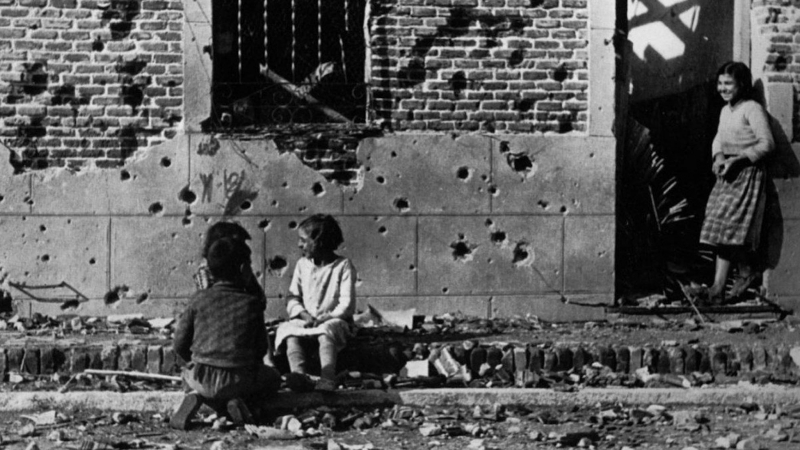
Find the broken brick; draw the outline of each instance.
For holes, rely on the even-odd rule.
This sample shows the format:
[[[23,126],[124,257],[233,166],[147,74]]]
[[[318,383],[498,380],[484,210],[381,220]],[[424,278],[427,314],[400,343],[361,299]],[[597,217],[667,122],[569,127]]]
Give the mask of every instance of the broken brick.
[[[132,369],[132,355],[133,351],[130,347],[126,347],[121,349],[119,353],[118,366],[118,370],[128,371]]]
[[[161,346],[149,346],[147,349],[147,371],[151,373],[159,373],[161,365],[162,354],[162,350]]]
[[[658,369],[658,359],[659,355],[658,350],[652,347],[645,347],[643,351],[642,362],[642,366],[649,369],[651,374],[657,373]]]
[[[582,369],[583,366],[591,364],[591,358],[590,356],[583,347],[579,346],[573,352],[573,367],[578,370]]]
[[[55,353],[55,348],[51,346],[45,346],[40,349],[40,356],[39,360],[40,366],[40,372],[43,374],[51,374],[57,371],[57,363]]]
[[[688,374],[699,371],[700,363],[701,356],[699,351],[694,347],[685,347],[685,356],[684,373]]]
[[[146,347],[138,345],[133,347],[132,352],[131,367],[133,371],[144,372],[147,370],[147,358]]]
[[[163,347],[162,354],[162,360],[160,373],[165,374],[174,374],[179,372],[178,359],[176,354],[171,346]]]
[[[758,345],[752,349],[753,361],[753,370],[766,370],[768,363],[768,358],[766,349],[762,345]]]
[[[686,373],[685,368],[685,351],[681,348],[678,347],[670,349],[669,356],[670,373],[677,374],[682,374]]]
[[[572,369],[573,365],[573,353],[568,347],[564,346],[556,349],[557,359],[558,363],[557,368],[561,371],[566,371]]]
[[[99,347],[92,347],[87,350],[88,367],[92,369],[102,369],[103,365],[102,360],[102,349]]]
[[[620,373],[629,373],[630,369],[630,349],[627,347],[621,346],[615,348],[616,358],[616,371]]]
[[[40,373],[39,362],[40,350],[37,348],[25,348],[22,364],[21,372],[38,375]]]
[[[8,368],[7,363],[6,352],[4,348],[0,348],[0,381],[4,381],[6,372]]]
[[[659,350],[657,349],[655,350],[658,352],[657,369],[658,374],[667,374],[671,373],[671,366],[670,353],[668,348],[663,348]]]
[[[107,370],[117,370],[117,360],[119,353],[119,347],[115,345],[108,345],[104,346],[101,352],[102,369]]]
[[[21,369],[23,360],[24,352],[24,348],[18,347],[11,347],[6,349],[7,363],[7,367],[8,371],[18,371]]]
[[[528,370],[533,373],[541,373],[544,365],[544,352],[540,347],[536,346],[531,346],[528,351],[529,355],[529,359]]]
[[[79,347],[77,348],[73,348],[72,352],[70,356],[70,371],[73,373],[83,372],[88,366],[89,362],[86,348]]]
[[[629,353],[630,357],[629,362],[629,373],[634,373],[643,366],[643,352],[642,348],[638,347],[630,347]]]
[[[548,349],[544,351],[544,355],[543,366],[542,368],[544,372],[552,372],[556,370],[558,365],[557,355],[553,349]]]

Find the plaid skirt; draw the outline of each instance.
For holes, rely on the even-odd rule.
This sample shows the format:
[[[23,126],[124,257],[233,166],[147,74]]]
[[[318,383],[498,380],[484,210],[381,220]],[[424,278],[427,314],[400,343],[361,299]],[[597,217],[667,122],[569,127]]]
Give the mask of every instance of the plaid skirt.
[[[712,245],[744,246],[753,251],[757,250],[759,246],[766,199],[766,174],[762,165],[744,167],[733,181],[728,181],[718,177],[710,195],[706,209],[704,222],[701,231],[700,242]]]

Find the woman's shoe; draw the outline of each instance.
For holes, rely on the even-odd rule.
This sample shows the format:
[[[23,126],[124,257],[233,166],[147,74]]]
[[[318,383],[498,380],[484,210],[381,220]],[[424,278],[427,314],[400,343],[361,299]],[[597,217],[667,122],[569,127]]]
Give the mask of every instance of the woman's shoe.
[[[730,298],[737,298],[743,295],[746,291],[753,283],[758,277],[758,273],[752,273],[746,276],[737,276],[731,288],[730,293]]]

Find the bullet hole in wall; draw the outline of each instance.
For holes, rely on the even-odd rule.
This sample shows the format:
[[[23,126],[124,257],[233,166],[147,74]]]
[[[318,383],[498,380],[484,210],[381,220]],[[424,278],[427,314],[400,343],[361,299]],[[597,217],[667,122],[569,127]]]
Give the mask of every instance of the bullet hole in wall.
[[[288,265],[287,260],[283,256],[277,255],[267,260],[267,269],[269,274],[279,277],[283,275]]]
[[[197,195],[186,185],[179,193],[179,200],[185,203],[190,204],[194,203],[197,199]]]
[[[104,303],[107,305],[111,305],[117,302],[129,292],[129,287],[125,285],[118,285],[113,288],[104,295]]]
[[[95,265],[96,263],[96,259],[94,258],[90,258],[89,260],[89,264],[91,265]]]
[[[40,258],[42,262],[48,262],[50,260],[50,256],[47,254],[45,254],[40,257]]]
[[[393,150],[390,154],[391,159],[392,158],[396,158],[398,156],[396,152],[394,151]]]
[[[325,194],[325,190],[321,183],[317,182],[316,182],[312,185],[311,189],[314,196],[319,197],[324,195]]]
[[[530,265],[533,261],[533,254],[531,249],[526,241],[519,241],[515,246],[512,252],[512,263],[516,266]]]
[[[240,205],[240,209],[241,211],[245,211],[251,209],[252,205],[252,203],[248,200],[244,200]]]
[[[452,254],[453,258],[457,261],[466,262],[472,260],[473,256],[473,251],[476,246],[471,244],[464,240],[458,240],[450,244],[450,248],[452,249]],[[464,239],[461,236],[460,239]]]
[[[153,203],[149,206],[148,211],[153,215],[157,215],[162,213],[163,211],[163,206],[160,202],[157,202]]]
[[[47,231],[47,227],[44,225],[40,225],[39,228],[40,231],[43,232]]]
[[[137,304],[141,304],[145,302],[145,301],[149,299],[149,294],[147,293],[141,293],[136,297],[135,302]]]
[[[402,197],[400,198],[396,198],[393,203],[394,207],[401,212],[405,212],[409,210],[410,209],[410,205],[407,199]]]
[[[498,188],[496,186],[492,185],[493,186],[489,186],[488,191],[492,196],[497,196],[499,192]]]
[[[566,206],[562,206],[560,209],[561,214],[562,213],[566,213],[568,212],[568,208]]]
[[[288,228],[291,229],[296,229],[298,225],[297,222],[293,221],[290,221],[288,224]]]
[[[0,195],[0,202],[3,202],[4,200],[4,196]]]
[[[170,158],[165,156],[161,159],[160,163],[162,167],[167,168],[171,166],[172,162]]]
[[[506,155],[508,165],[516,172],[527,172],[533,168],[533,162],[530,157],[526,154],[522,153],[510,153]]]
[[[493,221],[490,219],[486,219],[485,224],[486,227],[490,227],[494,225]]]
[[[456,176],[461,180],[466,181],[470,178],[471,172],[469,168],[467,167],[459,167],[456,172]]]
[[[387,228],[384,226],[382,226],[378,228],[378,232],[381,234],[386,234],[387,232]]]
[[[537,206],[538,204],[541,208],[546,210],[549,206],[549,202],[548,202],[544,200],[541,200],[537,201]]]
[[[263,230],[267,230],[270,226],[271,225],[271,221],[267,219],[261,219],[263,220],[259,221],[258,226],[260,228]]]
[[[188,216],[186,216],[182,218],[181,222],[184,227],[188,227],[192,225],[192,219]]]
[[[122,170],[120,173],[120,179],[123,181],[127,181],[127,180],[131,179],[131,173],[126,170]]]
[[[442,290],[443,293],[446,294],[449,292],[449,288],[447,287],[443,287]]]
[[[493,243],[497,244],[501,244],[505,241],[507,237],[505,232],[503,231],[495,231],[497,232],[492,232],[490,235],[490,239]]]
[[[380,184],[384,184],[385,182],[385,178],[382,176],[377,176],[376,178],[376,182]]]

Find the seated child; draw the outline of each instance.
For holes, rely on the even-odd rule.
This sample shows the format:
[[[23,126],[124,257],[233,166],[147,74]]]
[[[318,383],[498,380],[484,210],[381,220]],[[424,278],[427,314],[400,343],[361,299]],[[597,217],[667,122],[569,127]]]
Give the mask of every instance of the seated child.
[[[209,271],[207,259],[210,246],[219,239],[228,237],[246,244],[246,241],[251,239],[250,234],[240,224],[233,222],[217,222],[209,227],[206,234],[201,254],[203,261],[193,277],[197,290],[208,289],[216,280]],[[245,281],[244,286],[248,293],[255,295],[266,304],[266,296],[256,277],[253,273],[249,264],[245,269],[244,277]],[[270,342],[264,359],[264,363],[270,366],[275,366],[273,358],[273,349]]]
[[[215,281],[213,275],[209,272],[207,259],[210,246],[219,239],[228,237],[245,243],[252,238],[247,230],[237,223],[231,222],[218,222],[210,226],[207,231],[201,254],[203,261],[193,277],[197,290],[209,288]],[[245,269],[246,289],[251,293],[266,301],[266,297],[263,290],[259,284],[249,265]]]
[[[310,351],[318,351],[320,366],[320,378],[316,385],[316,390],[331,391],[335,389],[336,364],[338,352],[344,348],[350,335],[356,303],[355,298],[356,271],[349,259],[338,255],[334,252],[343,241],[342,232],[336,220],[330,215],[317,214],[306,219],[298,226],[299,240],[298,244],[302,254],[296,265],[290,287],[290,294],[287,300],[287,312],[291,320],[280,325],[276,337],[276,348],[286,341],[286,352],[291,372],[287,377],[287,383],[291,388],[303,383],[296,380],[307,378]]]
[[[184,430],[203,402],[222,413],[226,412],[234,423],[252,423],[251,408],[257,406],[263,397],[277,391],[281,378],[275,369],[263,365],[262,360],[267,350],[267,337],[263,318],[265,303],[245,288],[250,264],[250,250],[242,240],[226,237],[217,240],[210,245],[207,255],[208,268],[216,282],[207,289],[196,291],[177,323],[173,345],[178,356],[188,363],[182,374],[186,386],[191,389],[170,421],[170,427]]]

